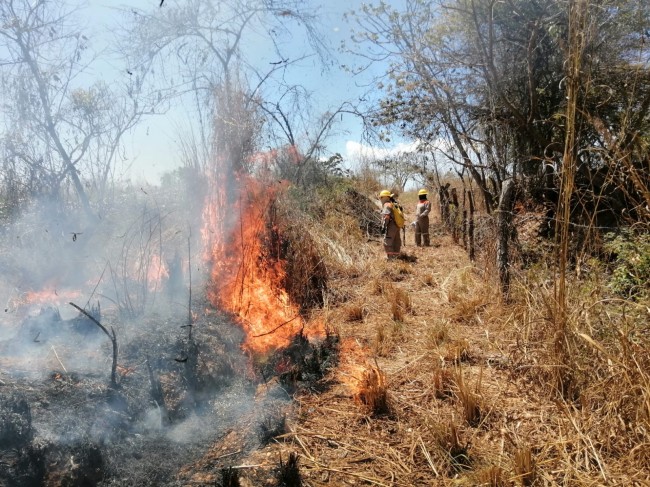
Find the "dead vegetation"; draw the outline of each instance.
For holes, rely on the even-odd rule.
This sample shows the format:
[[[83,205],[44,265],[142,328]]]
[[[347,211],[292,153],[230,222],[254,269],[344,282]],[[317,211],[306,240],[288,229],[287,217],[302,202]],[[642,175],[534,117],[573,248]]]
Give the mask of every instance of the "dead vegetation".
[[[571,301],[568,325],[561,334],[554,320],[553,288],[548,286],[548,273],[537,270],[513,272],[509,301],[504,303],[489,268],[479,260],[475,267],[468,263],[466,254],[447,237],[433,233],[436,246],[417,252],[417,263],[380,261],[381,248],[375,245],[376,259],[361,279],[352,265],[347,280],[339,280],[331,290],[356,295],[348,306],[327,309],[330,321],[340,324],[342,342],[356,345],[343,350],[342,362],[349,365],[334,374],[339,383],[323,395],[296,397],[303,413],[286,443],[274,446],[282,451],[299,451],[305,485],[342,485],[355,482],[390,486],[434,485],[491,486],[572,485],[644,485],[648,480],[648,397],[647,311],[643,306],[604,299],[597,282],[579,281],[568,287]],[[377,366],[365,366],[375,356]]]

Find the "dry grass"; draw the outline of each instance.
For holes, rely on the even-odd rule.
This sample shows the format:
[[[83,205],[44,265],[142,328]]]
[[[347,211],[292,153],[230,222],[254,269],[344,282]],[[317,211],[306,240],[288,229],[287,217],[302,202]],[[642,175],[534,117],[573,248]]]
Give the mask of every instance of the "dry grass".
[[[469,454],[469,443],[462,443],[460,439],[460,434],[458,428],[453,422],[436,425],[432,427],[433,438],[440,452],[445,464],[448,475],[455,475],[471,467],[471,460]]]
[[[515,472],[520,483],[524,486],[529,486],[533,485],[536,479],[536,468],[531,449],[528,447],[516,449],[514,457]]]
[[[345,307],[344,314],[345,320],[349,322],[363,322],[369,313],[368,308],[364,305],[359,303],[355,303],[349,305]]]
[[[369,355],[378,356],[378,364],[359,373],[339,374],[331,391],[298,397],[301,416],[292,441],[267,447],[288,451],[299,446],[301,453],[301,472],[311,485],[379,485],[401,487],[416,485],[577,485],[650,485],[650,364],[647,304],[611,300],[597,283],[576,282],[569,286],[569,313],[564,333],[558,333],[558,323],[554,316],[553,284],[548,269],[537,268],[528,275],[514,275],[510,303],[500,301],[490,275],[470,266],[463,250],[451,244],[449,238],[433,235],[440,247],[423,250],[416,264],[384,262],[380,244],[367,244],[363,250],[346,249],[359,263],[351,266],[362,274],[337,272],[335,281],[354,307],[364,297],[363,305],[372,311],[361,321],[345,321],[346,306],[331,306],[331,319],[339,325],[342,338],[355,342],[355,351],[341,357],[353,364],[365,364]],[[498,356],[498,366],[486,359]],[[266,452],[262,452],[258,463],[264,463]],[[408,299],[397,297],[403,291]]]
[[[448,342],[450,339],[448,324],[445,320],[439,320],[427,329],[427,344],[432,348],[436,348],[442,344]]]
[[[390,408],[388,396],[388,389],[385,374],[378,366],[371,366],[363,372],[363,374],[356,397],[357,401],[367,407],[371,415],[377,416],[384,415],[390,412]]]
[[[495,487],[506,487],[512,485],[505,473],[502,467],[496,466],[495,465],[482,469],[476,472],[476,474],[472,476],[472,485],[476,486]]]
[[[458,369],[455,375],[455,382],[457,389],[456,393],[463,409],[463,416],[466,422],[471,426],[475,427],[479,426],[483,417],[482,412],[480,389],[481,387],[481,377],[480,375],[475,388],[473,391],[465,382],[462,370]]]
[[[470,345],[468,340],[464,339],[454,340],[446,344],[446,345],[443,357],[444,361],[453,364],[457,364],[469,361],[472,356],[470,350]]]
[[[434,369],[433,374],[432,381],[435,397],[439,399],[445,399],[453,397],[456,394],[457,386],[456,382],[457,378],[455,373],[451,370],[438,367]]]
[[[403,262],[395,261],[391,261],[388,266],[383,269],[382,274],[383,278],[388,281],[396,282],[403,281],[413,273],[413,268],[411,264]]]
[[[388,356],[392,348],[392,342],[390,334],[386,325],[382,323],[377,326],[375,338],[373,344],[373,350],[374,354],[380,357]]]
[[[390,307],[392,319],[396,322],[403,323],[407,314],[412,313],[413,309],[411,299],[408,293],[402,289],[394,287],[391,293],[387,296]]]
[[[427,286],[433,287],[436,283],[435,278],[432,274],[425,274],[421,279],[423,284]]]

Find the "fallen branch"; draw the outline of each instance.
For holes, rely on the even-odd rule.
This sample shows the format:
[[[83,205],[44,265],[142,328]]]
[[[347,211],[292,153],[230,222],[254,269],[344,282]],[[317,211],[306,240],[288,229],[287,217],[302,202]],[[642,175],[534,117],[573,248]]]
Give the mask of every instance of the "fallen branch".
[[[116,336],[114,329],[111,327],[112,334],[96,319],[90,314],[80,307],[72,302],[69,302],[69,304],[79,311],[93,322],[108,336],[112,343],[113,351],[113,357],[111,373],[111,385],[114,389],[118,386],[116,378],[117,361],[118,351]]]

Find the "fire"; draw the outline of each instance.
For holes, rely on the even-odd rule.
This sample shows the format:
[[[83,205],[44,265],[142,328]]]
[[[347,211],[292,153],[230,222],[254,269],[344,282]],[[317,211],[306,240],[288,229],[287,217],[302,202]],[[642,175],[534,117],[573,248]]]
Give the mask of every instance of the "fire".
[[[208,297],[213,305],[234,314],[246,332],[247,337],[244,346],[251,351],[262,353],[288,345],[291,339],[305,327],[298,309],[282,286],[286,276],[284,262],[269,252],[269,234],[276,229],[268,227],[266,215],[274,199],[277,189],[265,186],[251,177],[242,176],[237,179],[238,190],[234,190],[222,181],[204,210],[204,222],[203,237],[207,247],[206,257],[210,264],[212,285],[208,291]],[[227,198],[227,191],[231,191],[231,198]]]
[[[337,374],[340,382],[346,385],[353,397],[357,398],[361,392],[361,388],[364,376],[369,366],[367,362],[368,358],[368,354],[365,348],[355,339],[350,336],[341,340],[340,357],[340,361]]]
[[[161,256],[157,254],[153,254],[147,268],[147,279],[149,290],[154,290],[160,287],[161,282],[165,279],[169,279],[169,272],[166,265]]]
[[[78,299],[81,295],[80,290],[58,290],[55,288],[48,288],[40,291],[28,291],[11,300],[11,306],[13,309],[30,305],[48,305],[55,306],[62,305],[72,300]]]

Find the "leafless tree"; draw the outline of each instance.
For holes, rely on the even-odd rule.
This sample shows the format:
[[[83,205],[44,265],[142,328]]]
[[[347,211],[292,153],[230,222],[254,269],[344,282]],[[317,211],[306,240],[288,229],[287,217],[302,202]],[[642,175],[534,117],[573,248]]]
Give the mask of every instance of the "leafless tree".
[[[139,81],[125,74],[125,81],[109,84],[89,81],[89,71],[99,57],[91,51],[91,41],[78,21],[79,9],[64,0],[4,0],[0,5],[0,78],[4,93],[3,119],[6,129],[2,137],[3,163],[14,177],[20,178],[37,191],[59,198],[66,182],[70,181],[82,206],[88,213],[92,213],[89,189],[93,188],[101,199],[110,179],[123,135],[137,123],[142,115],[153,111],[156,99],[144,99]]]

